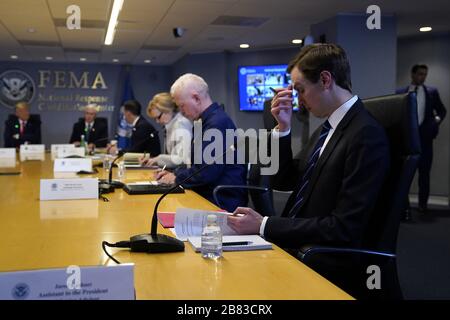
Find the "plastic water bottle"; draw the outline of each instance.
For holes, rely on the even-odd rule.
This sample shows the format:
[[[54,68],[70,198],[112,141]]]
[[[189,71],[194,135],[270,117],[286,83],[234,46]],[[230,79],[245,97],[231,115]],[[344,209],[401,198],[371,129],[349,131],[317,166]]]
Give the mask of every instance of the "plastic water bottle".
[[[85,135],[81,135],[80,147],[83,147],[85,150],[85,155],[89,154],[88,153],[87,148],[87,144],[85,140]]]
[[[217,216],[212,214],[207,216],[207,225],[204,227],[201,238],[201,253],[203,258],[214,259],[219,259],[222,255],[222,232],[219,225],[217,223]]]

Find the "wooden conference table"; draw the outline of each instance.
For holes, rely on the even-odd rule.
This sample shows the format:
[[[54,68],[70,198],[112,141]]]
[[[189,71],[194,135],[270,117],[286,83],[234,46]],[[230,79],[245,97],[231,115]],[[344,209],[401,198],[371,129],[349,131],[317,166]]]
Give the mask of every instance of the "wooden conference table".
[[[114,242],[128,239],[133,235],[149,232],[152,211],[159,195],[129,195],[119,189],[106,196],[110,201],[95,200],[39,201],[39,179],[44,178],[55,178],[50,154],[46,154],[45,161],[33,161],[17,162],[17,169],[21,171],[20,175],[0,175],[1,190],[0,195],[0,233],[1,237],[0,272],[50,268],[64,268],[70,265],[115,265],[103,252],[101,246],[102,241]],[[353,299],[349,295],[275,245],[272,250],[237,252],[225,252],[219,262],[205,260],[186,243],[185,251],[180,253],[146,254],[108,248],[121,263],[135,263],[135,286],[137,299],[284,299]],[[177,207],[185,207],[209,210],[218,208],[197,194],[189,190],[184,194],[169,195],[160,204],[159,211],[175,211]],[[146,170],[127,170],[126,179],[131,181],[148,179],[151,172]],[[160,226],[158,232],[171,234]],[[103,179],[104,172],[100,168],[98,177]]]

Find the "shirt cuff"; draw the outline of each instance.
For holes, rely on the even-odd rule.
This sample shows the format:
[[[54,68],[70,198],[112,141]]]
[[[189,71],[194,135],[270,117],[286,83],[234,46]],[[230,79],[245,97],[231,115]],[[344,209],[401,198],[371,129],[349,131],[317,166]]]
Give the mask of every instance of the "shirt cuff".
[[[272,131],[272,133],[271,133],[274,138],[281,138],[289,135],[291,131],[291,129],[287,130],[289,131],[280,132],[276,126]]]
[[[260,236],[263,237],[264,237],[264,231],[266,223],[269,217],[265,216],[267,217],[263,217],[263,220],[260,227]]]

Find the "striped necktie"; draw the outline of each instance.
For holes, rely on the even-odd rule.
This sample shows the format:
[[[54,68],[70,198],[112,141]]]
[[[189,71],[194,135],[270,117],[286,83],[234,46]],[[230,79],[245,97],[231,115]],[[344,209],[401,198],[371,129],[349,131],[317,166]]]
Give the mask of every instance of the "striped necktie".
[[[87,124],[86,130],[85,134],[86,142],[91,142],[89,141],[91,128],[92,126],[90,122],[89,124]]]
[[[292,217],[295,216],[296,209],[300,207],[303,201],[305,193],[315,167],[319,158],[320,152],[321,149],[331,128],[330,124],[328,120],[323,123],[321,132],[318,140],[308,161],[306,168],[307,168],[303,175],[300,183],[300,187],[296,195],[294,204],[290,210],[288,216]]]

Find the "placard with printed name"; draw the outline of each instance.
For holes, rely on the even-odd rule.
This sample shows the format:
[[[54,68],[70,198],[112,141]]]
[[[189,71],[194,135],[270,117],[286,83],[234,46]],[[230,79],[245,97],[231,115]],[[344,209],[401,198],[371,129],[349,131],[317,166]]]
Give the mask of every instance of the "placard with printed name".
[[[16,156],[16,149],[14,148],[0,148],[0,159],[14,159],[15,162]]]
[[[71,148],[63,148],[58,150],[57,154],[57,158],[65,158],[71,156],[85,157],[85,148],[81,147],[75,147]]]
[[[57,157],[58,153],[59,150],[64,149],[68,149],[70,150],[75,148],[76,147],[72,144],[52,144],[51,147],[51,156],[55,158]]]
[[[40,179],[40,200],[59,200],[82,199],[98,199],[98,178],[76,178],[74,179]]]
[[[54,162],[54,172],[67,172],[92,171],[92,159],[86,158],[68,158],[64,159],[55,159]]]
[[[45,145],[43,144],[32,144],[34,145],[28,144],[24,144],[20,145],[20,153],[21,155],[32,154],[44,154],[45,152]]]
[[[69,266],[66,268],[8,272],[0,273],[0,300],[135,300],[134,279],[134,264],[122,264],[115,266],[88,266],[84,267],[74,266]]]

